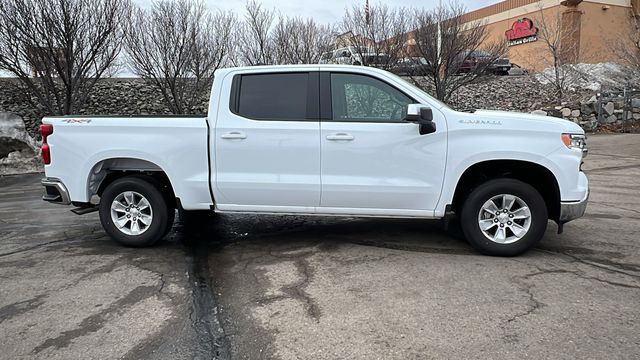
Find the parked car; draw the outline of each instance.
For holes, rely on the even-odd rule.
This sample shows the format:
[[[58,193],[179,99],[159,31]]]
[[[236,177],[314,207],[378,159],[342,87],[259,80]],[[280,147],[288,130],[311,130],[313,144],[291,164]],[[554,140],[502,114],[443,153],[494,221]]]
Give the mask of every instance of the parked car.
[[[513,63],[511,63],[511,68],[508,72],[508,75],[513,76],[518,76],[525,75],[529,73],[528,70],[523,68],[517,64]]]
[[[510,256],[522,253],[542,239],[549,218],[561,225],[584,214],[589,193],[587,177],[580,169],[586,150],[584,131],[574,122],[531,114],[491,111],[457,112],[396,75],[373,67],[318,65],[260,66],[216,70],[213,82],[208,116],[158,116],[136,117],[85,116],[44,117],[41,126],[45,200],[56,204],[73,204],[78,215],[98,210],[103,229],[115,240],[127,246],[150,246],[170,231],[176,209],[213,211],[219,213],[284,214],[435,219],[457,214],[467,241],[484,254]]]
[[[429,62],[423,57],[406,57],[398,60],[390,69],[390,71],[398,75],[405,76],[423,76],[427,75],[429,68]]]
[[[484,51],[474,51],[472,52],[466,52],[460,55],[458,70],[457,73],[465,73],[475,71],[479,66],[483,66],[486,72],[498,75],[506,75],[511,68],[510,62],[508,58],[502,57],[496,58],[490,54]]]
[[[322,53],[319,60],[319,64],[329,64],[333,62],[334,52],[332,51],[328,52],[326,52]]]
[[[333,63],[337,64],[354,65],[364,65],[376,67],[381,67],[386,66],[389,62],[389,55],[372,50],[372,49],[349,46],[350,47],[341,48],[334,51],[334,59]]]

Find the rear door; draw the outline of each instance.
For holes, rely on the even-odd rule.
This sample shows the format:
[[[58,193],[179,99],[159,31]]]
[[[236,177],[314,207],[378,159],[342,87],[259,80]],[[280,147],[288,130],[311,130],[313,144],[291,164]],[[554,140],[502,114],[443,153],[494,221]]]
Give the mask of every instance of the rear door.
[[[446,134],[443,114],[434,110],[434,120],[439,127],[435,133],[420,135],[418,125],[404,121],[407,105],[419,102],[392,85],[378,78],[363,74],[340,72],[321,72],[321,159],[322,191],[321,206],[328,212],[380,215],[400,215],[431,216],[439,198],[443,180],[446,157]]]
[[[297,72],[237,74],[233,77],[228,106],[221,100],[215,132],[216,205],[220,210],[255,211],[271,211],[312,212],[320,202],[320,154],[318,113],[319,103],[317,72],[301,71]]]

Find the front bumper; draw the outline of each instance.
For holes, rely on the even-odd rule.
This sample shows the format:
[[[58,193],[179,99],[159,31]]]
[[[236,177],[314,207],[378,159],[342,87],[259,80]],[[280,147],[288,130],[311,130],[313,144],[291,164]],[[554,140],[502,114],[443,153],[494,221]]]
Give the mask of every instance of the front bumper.
[[[583,216],[586,210],[589,194],[589,190],[587,189],[585,196],[582,200],[575,202],[561,202],[560,207],[560,214],[559,223],[565,223],[574,220]]]
[[[59,179],[53,178],[44,178],[41,182],[44,188],[43,200],[49,202],[63,205],[67,205],[71,204],[70,197],[68,191],[63,183]]]

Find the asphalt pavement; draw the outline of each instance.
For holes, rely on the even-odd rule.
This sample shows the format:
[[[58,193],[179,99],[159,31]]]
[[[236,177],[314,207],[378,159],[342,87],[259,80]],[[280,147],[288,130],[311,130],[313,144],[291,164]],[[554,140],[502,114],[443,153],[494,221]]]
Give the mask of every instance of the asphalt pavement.
[[[590,152],[584,166],[591,182],[591,196],[586,216],[566,225],[564,234],[558,236],[553,222],[539,246],[517,258],[500,258],[478,255],[454,232],[444,232],[439,221],[189,214],[179,217],[169,237],[156,246],[146,249],[123,248],[110,240],[101,229],[96,213],[76,217],[68,208],[41,202],[40,174],[0,177],[0,358],[70,359],[141,358],[166,359],[215,358],[230,359],[413,359],[460,358],[504,359],[543,358],[640,359],[640,162],[640,135],[601,135],[588,137]]]

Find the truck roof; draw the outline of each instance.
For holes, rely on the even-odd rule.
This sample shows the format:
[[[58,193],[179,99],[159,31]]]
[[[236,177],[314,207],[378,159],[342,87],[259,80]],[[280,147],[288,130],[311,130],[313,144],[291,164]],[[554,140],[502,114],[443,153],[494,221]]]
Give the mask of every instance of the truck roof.
[[[386,71],[372,67],[353,65],[320,64],[319,64],[299,64],[294,65],[262,65],[238,67],[223,68],[216,70],[215,75],[223,75],[232,72],[253,72],[259,70],[259,72],[268,72],[305,71],[349,71],[368,72],[387,73]]]

